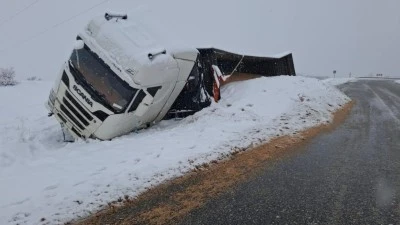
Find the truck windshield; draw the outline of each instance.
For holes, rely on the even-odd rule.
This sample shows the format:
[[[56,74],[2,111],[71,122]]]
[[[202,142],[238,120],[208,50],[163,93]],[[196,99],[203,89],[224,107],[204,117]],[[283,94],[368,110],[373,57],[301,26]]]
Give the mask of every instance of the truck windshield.
[[[70,58],[70,65],[72,65],[71,72],[75,74],[77,80],[82,83],[85,89],[92,95],[96,95],[94,99],[101,99],[100,103],[101,103],[116,113],[124,111],[135,93],[135,89],[131,87],[114,73],[100,58],[85,45],[85,47],[78,50],[74,50]]]

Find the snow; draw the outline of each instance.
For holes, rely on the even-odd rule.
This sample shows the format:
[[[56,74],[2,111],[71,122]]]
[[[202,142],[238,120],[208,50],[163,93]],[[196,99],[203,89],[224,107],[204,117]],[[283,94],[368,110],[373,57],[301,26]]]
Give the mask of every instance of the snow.
[[[0,101],[4,107],[0,112],[0,194],[0,224],[61,224],[71,219],[86,215],[125,195],[136,196],[151,186],[189,171],[196,165],[226,156],[236,147],[246,147],[259,144],[277,135],[292,134],[308,127],[331,121],[331,113],[350,99],[332,86],[313,78],[281,76],[283,77],[263,78],[228,84],[222,88],[222,100],[186,119],[164,121],[148,129],[117,138],[112,141],[78,141],[74,143],[64,143],[59,125],[54,118],[48,118],[44,103],[48,97],[48,93],[53,83],[45,81],[25,81],[15,87],[0,87]],[[41,218],[46,218],[45,222],[40,222]]]
[[[324,83],[330,85],[336,86],[346,83],[353,82],[357,80],[356,78],[328,78],[321,81]]]
[[[282,52],[277,54],[272,55],[271,57],[276,58],[281,58],[289,54],[292,54],[292,51],[284,51],[286,52]]]
[[[400,84],[400,80],[395,80],[395,82]]]

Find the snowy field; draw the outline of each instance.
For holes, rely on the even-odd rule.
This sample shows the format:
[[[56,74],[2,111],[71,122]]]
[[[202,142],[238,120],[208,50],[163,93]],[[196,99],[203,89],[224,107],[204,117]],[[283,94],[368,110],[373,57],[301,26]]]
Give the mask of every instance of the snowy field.
[[[236,147],[247,147],[264,142],[277,135],[290,134],[312,126],[330,121],[332,112],[350,100],[335,87],[313,78],[282,76],[284,77],[262,78],[228,84],[222,90],[222,100],[190,117],[180,120],[163,121],[156,126],[109,141],[79,141],[75,143],[64,143],[59,125],[54,118],[48,118],[44,103],[47,99],[52,82],[42,81],[25,81],[14,87],[0,87],[0,101],[3,107],[0,113],[0,224],[59,224],[100,209],[110,202],[126,195],[135,196],[152,186],[193,169],[196,165],[226,156]]]

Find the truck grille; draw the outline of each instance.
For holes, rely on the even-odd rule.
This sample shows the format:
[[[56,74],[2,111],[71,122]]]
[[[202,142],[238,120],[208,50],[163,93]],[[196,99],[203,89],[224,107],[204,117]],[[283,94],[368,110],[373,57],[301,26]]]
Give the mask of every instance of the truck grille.
[[[79,128],[81,131],[85,130],[88,125],[89,127],[89,122],[93,120],[93,117],[84,109],[82,105],[80,105],[68,91],[65,91],[65,97],[63,97],[61,106],[60,107],[61,110],[64,114],[75,126],[76,127],[72,128],[73,132],[79,136],[81,136],[80,132],[75,128]]]

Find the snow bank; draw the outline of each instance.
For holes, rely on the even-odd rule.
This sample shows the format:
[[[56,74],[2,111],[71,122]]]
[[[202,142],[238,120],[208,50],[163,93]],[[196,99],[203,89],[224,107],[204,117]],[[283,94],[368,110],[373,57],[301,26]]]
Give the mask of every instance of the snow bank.
[[[342,84],[351,82],[356,81],[356,78],[330,78],[322,80],[323,83],[330,85],[337,86]]]
[[[395,80],[395,82],[400,84],[400,80]]]
[[[59,125],[54,118],[48,118],[44,105],[52,83],[41,81],[24,82],[17,86],[0,88],[0,100],[2,107],[0,114],[0,224],[61,224],[67,220],[87,215],[92,211],[98,210],[109,202],[125,195],[135,196],[151,186],[189,171],[196,165],[216,159],[231,152],[233,147],[246,147],[264,142],[277,135],[292,134],[300,130],[332,120],[331,113],[350,99],[333,87],[316,79],[301,77],[279,77],[263,78],[228,84],[222,90],[222,100],[194,115],[179,121],[174,120],[163,121],[154,127],[124,136],[111,141],[79,141],[75,143],[63,143]],[[39,222],[43,217],[45,222]]]

